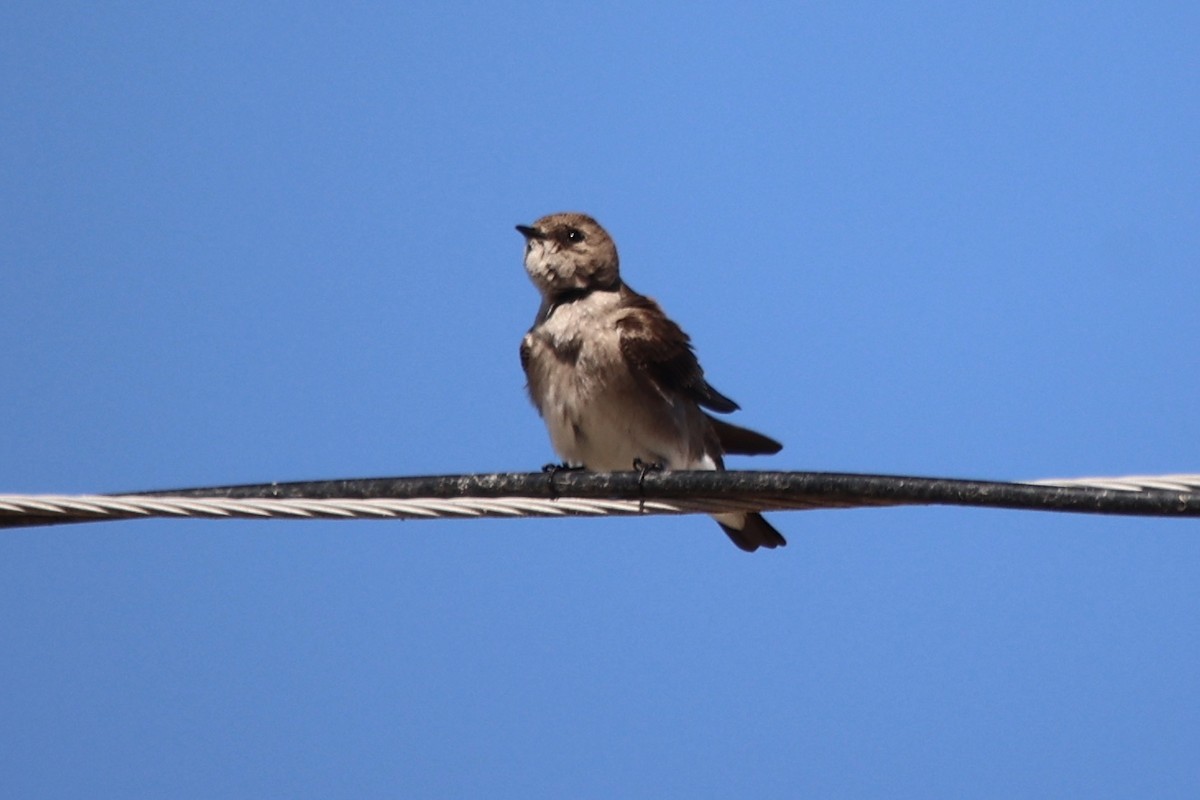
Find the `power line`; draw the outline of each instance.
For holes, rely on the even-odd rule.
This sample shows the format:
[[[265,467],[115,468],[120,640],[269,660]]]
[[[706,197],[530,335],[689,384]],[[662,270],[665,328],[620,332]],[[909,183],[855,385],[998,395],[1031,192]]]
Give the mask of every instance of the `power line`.
[[[478,474],[274,483],[100,495],[0,495],[0,528],[154,517],[380,519],[588,516],[709,513],[746,510],[767,511],[918,505],[945,505],[1138,516],[1200,517],[1200,475],[1168,475],[1008,482],[843,473],[735,471],[680,471],[597,473],[583,472]]]

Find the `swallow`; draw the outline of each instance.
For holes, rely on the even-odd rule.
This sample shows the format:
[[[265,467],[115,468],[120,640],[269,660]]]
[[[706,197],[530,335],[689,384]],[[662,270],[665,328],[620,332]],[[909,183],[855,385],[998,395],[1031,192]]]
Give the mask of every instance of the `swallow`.
[[[768,436],[717,419],[705,410],[725,414],[740,407],[707,382],[687,334],[665,314],[656,301],[633,290],[621,278],[616,244],[602,226],[584,213],[555,213],[516,228],[525,239],[524,267],[541,296],[541,306],[519,349],[530,398],[545,422],[553,448],[567,465],[594,471],[622,471],[649,465],[671,470],[723,470],[725,455],[775,454],[783,445]],[[758,512],[729,512],[712,515],[736,546],[747,552],[786,545],[784,537]]]

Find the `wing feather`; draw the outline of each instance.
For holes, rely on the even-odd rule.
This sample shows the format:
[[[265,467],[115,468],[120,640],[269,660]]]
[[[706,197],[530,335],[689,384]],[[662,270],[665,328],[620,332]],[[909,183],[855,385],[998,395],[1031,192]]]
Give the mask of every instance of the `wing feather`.
[[[721,413],[729,413],[740,408],[733,400],[723,395],[708,383],[692,348],[688,335],[664,314],[656,302],[631,291],[625,309],[616,322],[620,335],[620,347],[623,356],[636,373],[647,375],[661,391],[684,394],[702,406]]]

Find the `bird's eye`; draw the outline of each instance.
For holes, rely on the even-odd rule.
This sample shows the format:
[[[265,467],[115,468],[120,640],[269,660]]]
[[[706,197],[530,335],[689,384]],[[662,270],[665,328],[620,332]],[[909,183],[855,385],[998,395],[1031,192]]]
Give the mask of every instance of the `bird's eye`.
[[[585,240],[585,236],[582,231],[575,228],[568,228],[566,234],[567,240],[573,243],[578,243]]]

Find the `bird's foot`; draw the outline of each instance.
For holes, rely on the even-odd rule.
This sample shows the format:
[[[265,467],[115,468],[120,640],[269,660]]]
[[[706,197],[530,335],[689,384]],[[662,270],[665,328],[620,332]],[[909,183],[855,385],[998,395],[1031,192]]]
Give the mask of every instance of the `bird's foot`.
[[[632,466],[634,470],[639,473],[638,483],[640,493],[644,488],[644,482],[646,474],[652,472],[661,472],[665,470],[665,464],[657,461],[653,462],[649,462],[645,461],[639,457],[634,459]]]
[[[563,461],[562,463],[549,463],[544,465],[540,470],[544,473],[548,473],[553,474],[558,472],[577,471],[582,471],[585,467],[581,465],[572,465]]]
[[[634,470],[639,473],[638,481],[639,493],[640,497],[639,502],[639,513],[645,513],[644,502],[644,482],[646,474],[650,472],[662,472],[665,468],[665,464],[657,461],[653,462],[647,462],[639,457],[634,459],[632,466]]]
[[[549,463],[542,467],[542,472],[547,475],[549,494],[552,499],[556,499],[559,495],[554,481],[555,475],[561,472],[575,472],[585,470],[584,466],[580,465],[572,465],[565,462],[557,464]]]

